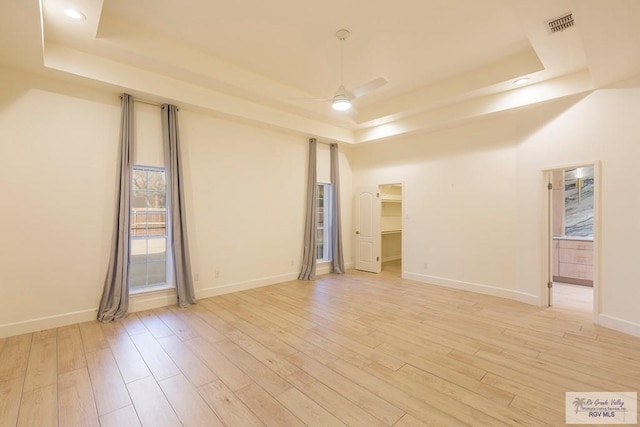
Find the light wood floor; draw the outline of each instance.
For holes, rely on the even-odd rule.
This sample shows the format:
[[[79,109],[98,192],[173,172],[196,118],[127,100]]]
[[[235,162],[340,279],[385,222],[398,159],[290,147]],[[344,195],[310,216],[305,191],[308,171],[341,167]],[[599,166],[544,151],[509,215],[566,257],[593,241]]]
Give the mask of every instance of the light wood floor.
[[[172,426],[335,425],[372,426],[468,425],[477,426],[510,425],[563,426],[565,391],[631,391],[640,390],[640,339],[591,325],[590,314],[553,308],[542,309],[508,300],[430,286],[400,279],[390,271],[377,275],[350,271],[347,275],[326,275],[313,282],[291,282],[203,300],[188,310],[171,307],[134,314],[121,323],[104,324],[89,322],[0,340],[0,426]]]
[[[591,287],[579,285],[554,282],[553,287],[553,305],[557,308],[562,309],[582,311],[588,313],[593,313],[593,288]]]

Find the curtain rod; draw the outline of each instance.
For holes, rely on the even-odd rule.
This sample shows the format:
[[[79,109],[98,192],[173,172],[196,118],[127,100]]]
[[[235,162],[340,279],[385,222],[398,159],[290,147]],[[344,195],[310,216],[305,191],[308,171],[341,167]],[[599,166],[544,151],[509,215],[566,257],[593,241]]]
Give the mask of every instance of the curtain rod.
[[[162,104],[149,101],[145,100],[139,99],[134,98],[134,102],[138,102],[140,103],[158,107],[162,107],[162,105],[170,105],[172,104],[164,103]],[[178,112],[179,110],[180,112],[180,108],[176,106]]]
[[[140,99],[138,99],[134,97],[134,102],[136,102],[150,105],[154,106],[161,107],[162,104],[149,101]]]
[[[133,100],[133,102],[136,102],[150,105],[155,106],[161,107],[162,104],[150,101],[137,98],[136,98],[132,96]],[[122,95],[120,95],[119,98],[122,99]]]
[[[335,142],[331,142],[319,141],[317,137],[316,139],[315,137],[313,138],[308,138],[308,142],[310,142],[312,139],[316,141],[317,144],[321,144],[330,146],[333,145],[339,145],[339,144]]]
[[[146,100],[140,99],[133,97],[134,104],[135,103],[140,103],[158,107],[162,107],[165,103],[162,104]],[[180,109],[178,106],[177,110],[180,111]],[[172,105],[167,103],[166,104],[166,105]],[[122,96],[119,97],[122,98]]]

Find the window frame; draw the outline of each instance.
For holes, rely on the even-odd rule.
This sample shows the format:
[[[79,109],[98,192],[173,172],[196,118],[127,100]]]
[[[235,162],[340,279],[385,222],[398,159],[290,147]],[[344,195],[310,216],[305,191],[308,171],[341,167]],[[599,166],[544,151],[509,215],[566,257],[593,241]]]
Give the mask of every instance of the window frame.
[[[130,274],[128,278],[129,282],[128,285],[130,294],[138,294],[167,289],[174,287],[170,280],[171,263],[170,262],[170,250],[169,239],[171,230],[170,226],[168,206],[168,192],[165,167],[152,166],[139,164],[134,164],[131,169],[130,192],[130,214],[131,222],[128,235],[130,248],[132,248],[134,243],[142,240],[146,241],[145,263],[132,263],[133,259],[132,250],[130,250],[128,263],[130,272],[133,265],[145,264],[145,285],[140,285],[132,286]],[[164,193],[164,213],[165,221],[164,234],[150,234],[134,235],[133,232],[134,205],[133,201],[137,191],[134,186],[134,177],[135,171],[156,172],[160,172],[163,174],[165,186]],[[163,262],[153,261],[149,261],[149,241],[164,239],[165,245],[165,257]],[[149,268],[150,264],[164,264],[164,282],[150,283],[149,278]],[[147,195],[155,192],[149,191],[147,186],[144,191]],[[148,231],[148,216],[146,224]],[[155,193],[162,193],[156,190]]]
[[[332,257],[331,250],[331,204],[333,187],[331,183],[319,182],[316,184],[318,189],[315,206],[317,210],[316,233],[316,237],[318,238],[318,231],[322,229],[322,243],[317,239],[316,244],[316,262],[330,262]],[[320,212],[320,195],[322,195],[322,212]],[[320,225],[320,221],[322,221],[322,226]]]

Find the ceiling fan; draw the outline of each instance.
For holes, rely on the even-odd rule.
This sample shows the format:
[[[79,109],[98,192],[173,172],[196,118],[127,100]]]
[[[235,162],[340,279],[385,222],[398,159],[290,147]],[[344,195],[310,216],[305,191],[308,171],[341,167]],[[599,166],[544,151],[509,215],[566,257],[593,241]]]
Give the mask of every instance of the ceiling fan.
[[[341,74],[340,85],[332,98],[288,98],[294,100],[332,102],[332,108],[338,111],[345,111],[352,108],[351,100],[361,97],[385,85],[387,82],[384,78],[379,77],[356,88],[349,92],[343,85],[344,65],[344,41],[350,36],[350,32],[345,29],[341,29],[336,32],[336,36],[341,43]]]

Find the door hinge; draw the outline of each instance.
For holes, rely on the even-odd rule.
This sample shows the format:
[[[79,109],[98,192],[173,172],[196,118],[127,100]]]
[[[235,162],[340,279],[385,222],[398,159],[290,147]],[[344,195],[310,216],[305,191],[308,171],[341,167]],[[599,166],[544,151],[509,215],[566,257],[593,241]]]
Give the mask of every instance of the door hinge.
[[[550,290],[553,286],[553,281],[552,283],[551,281],[547,283],[547,286]]]
[[[552,183],[548,183],[547,185],[547,189],[550,190],[554,189],[553,188],[553,184]]]

